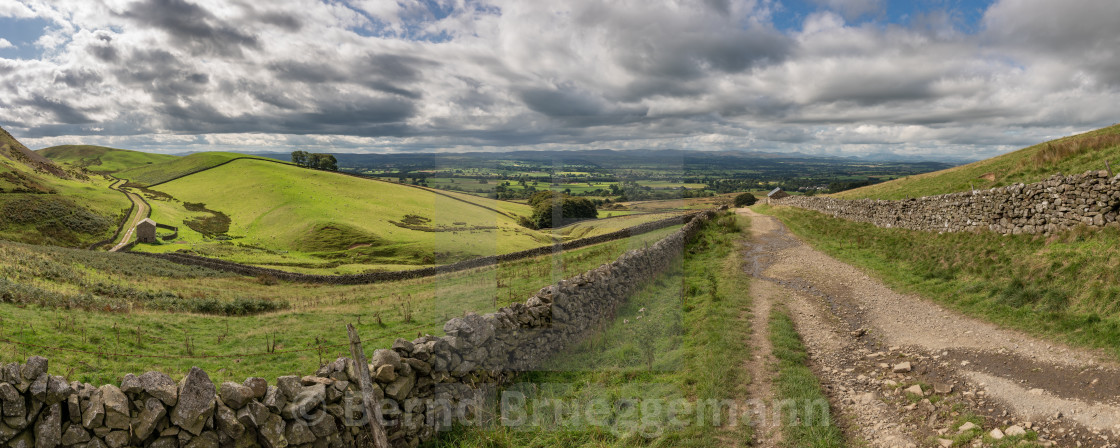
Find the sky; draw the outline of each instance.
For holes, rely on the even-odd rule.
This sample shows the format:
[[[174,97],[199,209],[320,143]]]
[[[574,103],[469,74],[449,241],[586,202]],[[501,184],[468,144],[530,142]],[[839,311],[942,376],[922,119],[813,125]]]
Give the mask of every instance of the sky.
[[[269,0],[0,0],[0,125],[34,149],[61,144],[91,144],[167,153],[208,150],[356,152],[489,151],[558,149],[667,149],[796,152],[817,155],[971,160],[985,158],[1053,138],[1115,124],[1120,110],[1120,1],[1105,0]]]

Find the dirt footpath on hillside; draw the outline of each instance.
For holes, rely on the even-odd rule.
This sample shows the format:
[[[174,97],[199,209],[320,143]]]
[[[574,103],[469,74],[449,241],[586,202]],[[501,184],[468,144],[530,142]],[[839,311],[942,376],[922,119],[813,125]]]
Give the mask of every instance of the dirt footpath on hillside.
[[[793,236],[778,219],[741,208],[738,213],[752,217],[753,244],[744,252],[752,280],[752,296],[767,303],[784,304],[790,311],[810,353],[812,368],[821,379],[848,437],[856,444],[861,440],[874,447],[943,446],[958,435],[959,420],[970,413],[983,416],[982,434],[1000,437],[1023,429],[1037,431],[1043,446],[1120,446],[1120,366],[1100,360],[1095,354],[1045,341],[964,316],[916,296],[896,293],[856,268],[826,256]],[[917,384],[923,395],[905,392]]]

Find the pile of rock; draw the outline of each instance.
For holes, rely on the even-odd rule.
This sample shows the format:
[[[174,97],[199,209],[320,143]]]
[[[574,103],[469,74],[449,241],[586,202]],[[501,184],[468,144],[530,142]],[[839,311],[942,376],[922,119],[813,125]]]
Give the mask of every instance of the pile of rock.
[[[249,378],[242,383],[226,382],[216,386],[202,369],[193,368],[178,384],[161,372],[125,376],[120,386],[82,384],[47,374],[48,361],[34,356],[24,364],[9,364],[0,373],[0,446],[50,448],[58,447],[117,448],[128,446],[198,448],[223,446],[276,448],[290,446],[362,446],[365,426],[357,367],[350,358],[340,358],[319,369],[312,377],[283,376],[271,387],[263,378]],[[457,421],[478,415],[495,389],[518,372],[536,368],[552,355],[582,338],[610,316],[639,286],[666,271],[682,256],[686,244],[714,214],[710,212],[701,214],[677,231],[647,248],[629,251],[613,262],[541,289],[526,301],[486,315],[469,314],[446,322],[443,337],[424,336],[411,341],[399,338],[390,349],[374,350],[368,364],[374,396],[382,404],[379,418],[394,447],[414,447]]]
[[[1093,171],[1072,176],[1056,175],[1044,181],[1032,184],[1019,184],[982,191],[958,193],[897,201],[873,200],[846,200],[824,197],[792,196],[782,199],[778,203],[817,211],[853,221],[872,223],[880,227],[945,232],[988,230],[1002,234],[1051,234],[1083,225],[1094,228],[1117,226],[1120,215],[1120,176],[1110,177],[1106,171]]]

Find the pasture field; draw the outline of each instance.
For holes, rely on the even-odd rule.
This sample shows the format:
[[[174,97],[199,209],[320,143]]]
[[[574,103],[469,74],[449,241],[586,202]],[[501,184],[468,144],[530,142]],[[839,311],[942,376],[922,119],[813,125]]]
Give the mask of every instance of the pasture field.
[[[895,180],[839,193],[833,196],[844,199],[901,199],[968,191],[972,188],[985,189],[1020,183],[1034,183],[1058,173],[1077,174],[1092,170],[1106,170],[1106,161],[1112,161],[1114,174],[1120,171],[1120,148],[1120,124],[1100,129],[1043,143],[989,159],[945,170],[910,176]]]
[[[140,166],[118,172],[116,176],[127,180],[132,184],[143,186],[149,186],[165,182],[178,177],[201,171],[238,158],[255,158],[265,160],[273,160],[244,154],[224,152],[202,152],[172,159],[162,163]]]
[[[229,259],[235,252],[243,254],[237,261],[291,263],[306,262],[308,258],[292,253],[313,254],[324,260],[354,264],[411,266],[441,264],[478,256],[522,250],[548,243],[548,237],[520,226],[512,212],[530,213],[527,206],[467,196],[471,203],[413,187],[246,159],[157,186],[156,190],[174,199],[152,197],[153,220],[181,227],[179,242],[158,246],[140,245],[137,250],[193,250],[206,255]]]
[[[524,186],[515,180],[437,177],[426,178],[428,186],[445,190],[460,191],[471,194],[485,196],[491,194],[498,185],[509,182],[507,189],[514,190],[523,190],[530,186],[540,190],[570,191],[570,194],[579,195],[600,190],[609,192],[611,185],[618,185],[620,182],[601,182],[597,181],[585,182],[560,182],[555,184],[544,181],[527,181]],[[707,185],[698,183],[686,183],[657,180],[638,180],[637,183],[642,186],[647,186],[657,190],[675,190],[680,188],[695,189],[704,189]]]
[[[62,145],[36,151],[57,163],[86,169],[92,172],[103,173],[115,173],[125,170],[174,161],[180,157],[172,155],[150,153],[87,145]]]
[[[688,249],[679,268],[650,283],[621,307],[613,323],[552,361],[539,371],[525,374],[515,381],[532,387],[518,388],[516,384],[506,390],[524,391],[534,402],[527,404],[525,425],[506,427],[496,422],[491,426],[460,427],[430,445],[437,447],[616,447],[633,446],[700,447],[723,446],[730,441],[750,442],[752,428],[741,420],[738,425],[719,427],[697,421],[691,413],[678,417],[689,425],[673,425],[665,413],[671,401],[686,402],[690,405],[709,400],[745,400],[747,383],[751,380],[742,365],[751,354],[749,320],[745,318],[750,309],[749,286],[736,245],[750,233],[740,229],[749,224],[746,217],[724,216],[706,227]],[[596,422],[585,414],[587,404],[601,399],[613,406],[633,399],[634,413],[621,408],[611,409]],[[640,403],[665,399],[661,414],[642,414]],[[554,403],[541,408],[532,407],[540,403]]]
[[[347,355],[345,323],[355,323],[367,348],[388,347],[398,337],[412,338],[419,333],[441,334],[444,321],[470,311],[485,313],[514,302],[521,302],[539,288],[614,260],[623,252],[653,242],[676,230],[677,226],[625,239],[565,252],[556,258],[550,255],[429,278],[368,285],[340,286],[280,282],[267,278],[249,278],[179,265],[130,254],[103,253],[0,242],[0,341],[10,340],[19,344],[0,342],[0,362],[24,361],[29,355],[49,356],[53,371],[83,382],[118,384],[123,375],[157,369],[179,379],[192,365],[204,368],[214,381],[239,381],[251,376],[275,377],[290,374],[311,374],[322,363]]]
[[[655,221],[680,215],[680,212],[667,212],[663,213],[641,214],[621,214],[615,217],[577,222],[557,229],[549,230],[555,235],[560,235],[566,240],[583,238],[600,234],[608,233],[632,227],[643,223]]]
[[[1078,229],[1050,237],[1038,235],[1001,235],[989,232],[937,233],[875,227],[871,224],[853,222],[802,209],[759,205],[756,210],[778,217],[796,234],[820,250],[870,272],[898,291],[914,293],[967,314],[1029,333],[1053,338],[1076,345],[1101,349],[1113,357],[1120,357],[1120,275],[1120,230],[1109,228],[1096,230]]]
[[[533,230],[520,226],[517,218],[531,214],[529,205],[476,197],[469,194],[410,186],[249,159],[243,159],[163,184],[145,193],[154,221],[179,227],[179,236],[173,241],[138,245],[133,250],[149,252],[187,251],[204,256],[301,273],[349,274],[380,270],[398,270],[449,263],[480,256],[513,252],[537,247],[557,241],[593,236],[620,229],[610,225],[592,226],[576,235],[550,230]],[[665,217],[651,216],[625,220],[631,226]],[[392,204],[382,199],[392,197]]]

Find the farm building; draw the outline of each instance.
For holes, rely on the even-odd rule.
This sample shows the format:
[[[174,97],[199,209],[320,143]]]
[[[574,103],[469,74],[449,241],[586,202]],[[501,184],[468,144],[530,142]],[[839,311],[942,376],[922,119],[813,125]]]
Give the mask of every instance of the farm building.
[[[136,229],[137,238],[140,243],[157,243],[157,238],[156,234],[157,224],[149,218],[146,218],[137,224]]]
[[[774,200],[778,200],[789,196],[791,196],[779,187],[775,189],[768,193],[767,197],[770,204]]]

